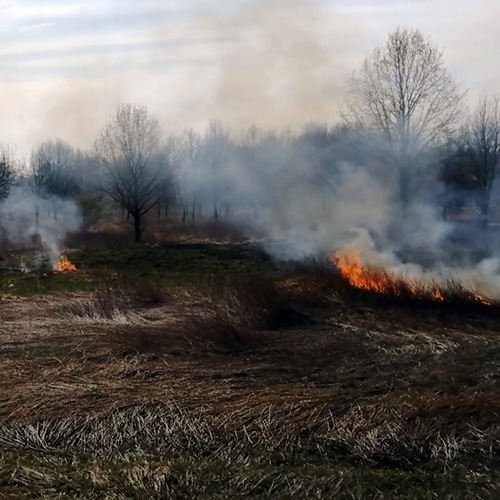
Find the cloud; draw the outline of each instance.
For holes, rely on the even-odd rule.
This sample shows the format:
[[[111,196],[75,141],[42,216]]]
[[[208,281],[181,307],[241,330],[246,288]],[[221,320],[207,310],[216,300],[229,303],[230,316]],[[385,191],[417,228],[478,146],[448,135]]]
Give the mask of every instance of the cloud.
[[[219,1],[195,0],[188,2],[149,0],[145,1],[119,0],[53,1],[43,2],[26,0],[22,2],[0,1],[4,29],[0,35],[0,98],[3,104],[1,122],[4,133],[0,141],[16,144],[25,152],[35,143],[46,138],[59,137],[82,146],[88,145],[119,101],[140,101],[160,116],[166,130],[206,124],[211,118],[219,118],[234,126],[254,123],[271,127],[299,126],[308,121],[335,121],[349,75],[377,45],[383,44],[389,31],[399,24],[408,24],[419,28],[446,51],[451,72],[474,92],[493,90],[500,79],[500,69],[493,62],[500,38],[496,23],[500,9],[493,0],[479,0],[472,5],[468,2],[417,0],[407,2],[326,0]]]

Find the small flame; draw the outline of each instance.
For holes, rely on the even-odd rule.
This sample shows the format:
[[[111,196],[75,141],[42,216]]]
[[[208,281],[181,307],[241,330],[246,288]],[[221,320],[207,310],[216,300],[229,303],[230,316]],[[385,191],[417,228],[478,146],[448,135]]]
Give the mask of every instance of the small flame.
[[[432,300],[436,301],[437,302],[444,302],[444,298],[440,291],[435,289],[432,295]]]
[[[63,254],[53,269],[57,272],[65,273],[69,272],[73,272],[77,270],[77,269],[69,260],[66,255]]]
[[[395,296],[407,296],[419,299],[425,299],[443,303],[445,299],[441,292],[439,287],[431,283],[427,286],[419,284],[404,276],[399,276],[386,271],[382,268],[368,266],[364,264],[360,253],[348,251],[339,251],[333,253],[332,260],[335,265],[342,275],[353,287],[378,293]],[[468,300],[486,305],[492,305],[491,301],[485,297],[467,292]]]

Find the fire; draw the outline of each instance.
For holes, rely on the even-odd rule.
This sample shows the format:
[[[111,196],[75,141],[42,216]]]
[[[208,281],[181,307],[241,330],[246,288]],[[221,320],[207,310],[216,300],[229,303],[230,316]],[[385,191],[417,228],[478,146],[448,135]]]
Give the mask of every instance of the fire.
[[[77,270],[77,269],[69,260],[66,255],[62,254],[59,260],[55,266],[54,267],[54,271],[64,273],[69,272],[73,272]]]
[[[445,299],[438,286],[432,283],[422,285],[404,276],[393,274],[380,267],[365,265],[362,261],[361,254],[357,252],[345,251],[333,252],[332,260],[335,265],[342,275],[353,287],[382,294],[396,296],[405,296],[420,299],[426,299],[438,302],[444,302]],[[486,305],[492,305],[491,301],[485,297],[464,290],[464,298],[468,300]]]
[[[379,293],[392,293],[394,290],[395,282],[392,276],[381,269],[365,267],[362,262],[360,253],[356,252],[350,252],[340,251],[333,254],[332,259],[335,265],[339,270],[341,274],[353,287],[365,290],[373,291]]]

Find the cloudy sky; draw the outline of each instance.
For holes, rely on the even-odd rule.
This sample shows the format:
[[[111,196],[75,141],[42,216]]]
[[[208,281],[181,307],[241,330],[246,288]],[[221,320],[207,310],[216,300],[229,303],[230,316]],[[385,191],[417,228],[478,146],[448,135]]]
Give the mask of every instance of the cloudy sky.
[[[468,92],[471,104],[482,92],[500,92],[500,67],[498,63],[500,2],[494,0],[212,0],[0,0],[0,142],[16,145],[19,154],[26,154],[32,146],[46,139],[59,137],[81,147],[89,147],[120,101],[144,103],[159,117],[166,132],[201,127],[211,119],[220,119],[237,128],[253,123],[266,127],[296,126],[309,121],[335,122],[350,74],[377,45],[382,45],[389,31],[402,24],[418,28],[444,50],[450,71]]]

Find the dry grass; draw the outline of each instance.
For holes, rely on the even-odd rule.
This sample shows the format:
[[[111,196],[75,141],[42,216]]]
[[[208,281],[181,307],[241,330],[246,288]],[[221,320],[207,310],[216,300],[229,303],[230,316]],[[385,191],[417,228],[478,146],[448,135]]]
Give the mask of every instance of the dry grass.
[[[117,290],[99,290],[84,297],[75,299],[69,304],[62,307],[61,310],[63,317],[76,322],[90,324],[109,324],[124,325],[139,324],[147,322],[144,316],[132,308],[132,303],[129,297]]]
[[[143,240],[148,243],[157,244],[192,241],[207,241],[229,243],[238,243],[247,241],[251,238],[263,237],[263,233],[258,235],[252,227],[244,228],[241,223],[237,224],[223,219],[202,218],[193,222],[190,218],[184,224],[180,221],[180,217],[175,216],[156,221],[154,217],[144,220]],[[128,247],[133,239],[133,232],[132,225],[125,220],[115,224],[100,225],[98,229],[90,231],[78,231],[67,234],[65,246],[72,248],[81,248],[99,250],[112,248],[119,249]]]
[[[311,323],[311,319],[308,315],[301,311],[291,295],[284,291],[280,285],[270,278],[262,277],[250,277],[248,278],[230,279],[200,288],[182,292],[179,297],[184,299],[195,300],[203,305],[202,312],[203,319],[209,318],[213,323],[214,319],[222,324],[230,324],[236,326],[263,330],[293,327]],[[198,319],[194,314],[192,320]]]
[[[189,219],[183,224],[178,217],[174,218],[170,218],[159,221],[149,223],[144,233],[144,240],[153,243],[162,243],[176,241],[204,241],[227,242],[237,243],[247,241],[252,237],[263,236],[255,233],[255,229],[250,227],[246,228],[240,223],[235,223],[225,219],[202,218],[195,221]]]
[[[163,288],[145,280],[133,279],[129,279],[127,280],[122,280],[121,285],[122,293],[132,298],[133,301],[140,306],[145,307],[153,307],[162,305],[169,300],[170,294]]]
[[[87,295],[25,300],[3,298],[0,395],[0,493],[3,498],[43,497],[48,498],[330,498],[444,498],[495,498],[499,492],[500,424],[498,318],[497,308],[461,307],[394,301],[379,302],[348,290],[336,274],[319,269],[313,274],[298,273],[276,280],[237,280],[202,289],[172,293],[137,282]]]

